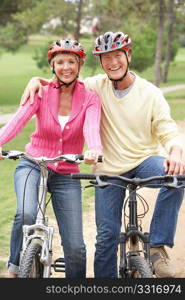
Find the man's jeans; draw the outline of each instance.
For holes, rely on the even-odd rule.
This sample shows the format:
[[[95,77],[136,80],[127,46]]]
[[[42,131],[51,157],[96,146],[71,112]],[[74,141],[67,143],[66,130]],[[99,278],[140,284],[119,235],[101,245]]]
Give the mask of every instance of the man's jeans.
[[[84,278],[86,275],[86,251],[83,239],[82,226],[82,214],[81,191],[80,181],[71,179],[69,175],[60,174],[50,171],[48,181],[48,189],[52,196],[52,202],[59,229],[60,234],[62,238],[62,243],[64,251],[66,274],[66,278]],[[40,173],[39,167],[36,165],[26,160],[22,160],[19,164],[15,171],[15,176],[14,180],[17,199],[17,210],[13,224],[11,237],[10,256],[8,264],[10,272],[17,273],[19,264],[19,256],[22,244],[22,224],[33,224],[35,220],[36,216],[38,200],[38,194],[37,196]]]
[[[125,190],[118,187],[110,186],[103,189],[99,188],[96,188],[95,206],[96,212],[97,239],[94,265],[95,277],[98,278],[102,277],[103,278],[117,277],[117,250],[121,225],[122,211],[125,194]],[[155,247],[165,245],[169,247],[173,247],[179,210],[183,199],[184,193],[184,189],[169,189],[162,187],[159,192],[156,202],[154,211],[150,227],[150,243],[151,247]],[[159,156],[152,156],[146,160],[137,167],[130,171],[121,175],[130,178],[136,177],[143,178],[160,175],[166,175],[163,168],[163,164],[164,158]],[[124,186],[124,183],[115,180],[111,182]]]

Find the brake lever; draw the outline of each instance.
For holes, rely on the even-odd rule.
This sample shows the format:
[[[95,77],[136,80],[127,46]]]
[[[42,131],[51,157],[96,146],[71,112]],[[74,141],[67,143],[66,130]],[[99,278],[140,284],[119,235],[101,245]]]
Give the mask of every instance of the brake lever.
[[[173,177],[173,179],[172,183],[164,184],[165,187],[170,188],[178,188],[178,181],[176,177]]]
[[[101,180],[99,176],[96,176],[96,180],[97,184],[96,185],[101,188],[106,188],[108,186],[113,185],[111,183],[105,182]]]

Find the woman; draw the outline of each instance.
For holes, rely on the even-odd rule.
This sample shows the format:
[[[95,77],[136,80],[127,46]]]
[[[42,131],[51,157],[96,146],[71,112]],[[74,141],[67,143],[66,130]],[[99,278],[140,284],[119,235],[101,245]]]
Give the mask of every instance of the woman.
[[[33,115],[36,115],[36,130],[31,136],[30,143],[26,145],[25,150],[27,154],[37,157],[41,156],[54,157],[61,154],[74,153],[82,153],[85,141],[88,149],[85,153],[85,162],[89,164],[93,164],[97,162],[98,155],[102,153],[102,148],[99,133],[99,126],[101,111],[100,101],[98,95],[94,92],[86,90],[82,82],[77,79],[86,55],[82,46],[76,41],[68,39],[64,39],[54,42],[50,47],[48,53],[48,61],[52,70],[56,77],[56,81],[50,83],[43,91],[42,102],[36,94],[34,104],[30,105],[28,100],[25,105],[20,107],[17,112],[9,122],[0,131],[0,159],[2,159],[2,146],[15,137],[23,128]],[[81,189],[79,181],[70,179],[70,173],[79,172],[79,166],[63,162],[48,164],[49,172],[48,189],[52,196],[52,203],[62,239],[62,243],[64,251],[66,276],[68,278],[82,278],[86,276],[86,251],[83,239],[82,224]],[[26,191],[24,207],[24,224],[31,224],[35,222],[37,207],[37,189],[40,172],[39,168],[28,160],[23,159],[19,164],[15,171],[14,180],[17,199],[17,212],[14,220],[11,237],[10,248],[10,254],[8,265],[10,277],[17,277],[19,266],[19,259],[22,242],[22,222],[23,208],[22,201],[24,190],[25,182],[31,169],[33,169],[26,183]]]

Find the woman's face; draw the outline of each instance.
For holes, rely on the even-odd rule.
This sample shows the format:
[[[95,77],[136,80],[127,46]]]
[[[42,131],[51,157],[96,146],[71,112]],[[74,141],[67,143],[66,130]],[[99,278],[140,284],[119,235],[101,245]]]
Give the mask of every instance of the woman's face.
[[[55,72],[57,76],[58,76],[60,80],[66,83],[69,83],[74,80],[77,76],[79,72],[80,64],[80,60],[77,55],[73,54],[63,53],[58,53],[54,58],[52,64],[53,62]]]

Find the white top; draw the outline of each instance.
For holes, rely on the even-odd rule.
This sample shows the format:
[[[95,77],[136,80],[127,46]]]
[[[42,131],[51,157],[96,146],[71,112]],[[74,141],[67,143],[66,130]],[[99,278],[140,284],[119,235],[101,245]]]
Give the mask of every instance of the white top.
[[[69,116],[58,115],[59,122],[61,126],[62,130],[63,130],[65,126],[69,119]]]

